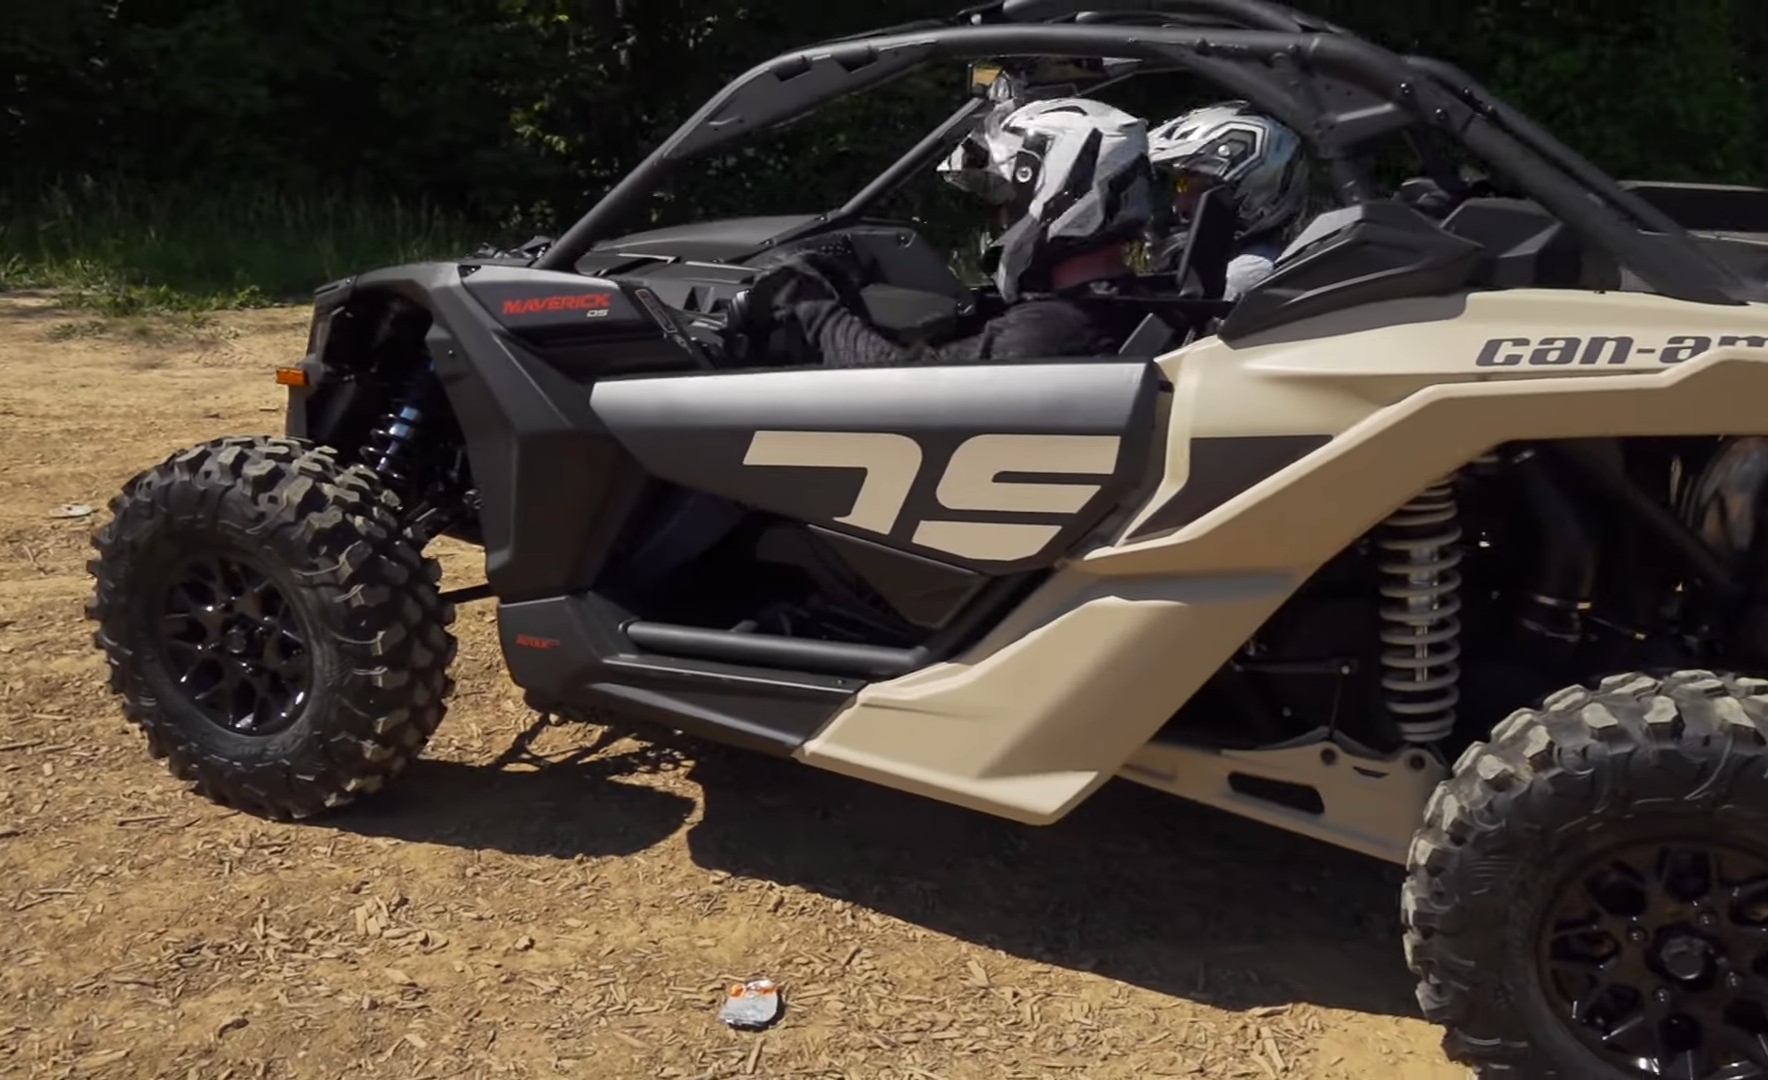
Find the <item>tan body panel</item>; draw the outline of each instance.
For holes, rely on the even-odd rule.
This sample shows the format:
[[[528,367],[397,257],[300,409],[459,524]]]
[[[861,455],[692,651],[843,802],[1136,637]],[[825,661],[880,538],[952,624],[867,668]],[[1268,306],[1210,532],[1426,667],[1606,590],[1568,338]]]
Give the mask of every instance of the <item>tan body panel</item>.
[[[1768,306],[1719,307],[1635,294],[1520,290],[1376,305],[1299,323],[1233,346],[1209,337],[1159,361],[1174,388],[1153,467],[1161,473],[1152,495],[1111,542],[1065,564],[1014,614],[963,656],[866,689],[796,753],[806,763],[1021,821],[1041,824],[1058,819],[1120,769],[1316,569],[1427,486],[1500,443],[1514,440],[1600,436],[1768,434],[1768,347],[1715,346],[1672,365],[1641,358],[1626,364],[1478,366],[1475,360],[1492,339],[1630,338],[1647,349],[1681,336],[1768,335]],[[1250,435],[1322,435],[1331,441],[1180,529],[1122,541],[1188,481],[1191,438]]]

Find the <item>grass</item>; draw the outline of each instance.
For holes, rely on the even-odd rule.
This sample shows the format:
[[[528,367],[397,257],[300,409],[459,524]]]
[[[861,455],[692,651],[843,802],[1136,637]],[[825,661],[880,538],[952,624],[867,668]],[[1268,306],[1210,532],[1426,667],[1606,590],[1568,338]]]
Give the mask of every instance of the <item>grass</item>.
[[[83,181],[25,194],[0,194],[0,291],[28,289],[53,291],[69,306],[103,316],[194,315],[207,311],[305,300],[316,286],[362,270],[417,259],[462,255],[478,247],[491,233],[430,207],[344,194],[305,198],[262,188],[142,188],[118,182]]]

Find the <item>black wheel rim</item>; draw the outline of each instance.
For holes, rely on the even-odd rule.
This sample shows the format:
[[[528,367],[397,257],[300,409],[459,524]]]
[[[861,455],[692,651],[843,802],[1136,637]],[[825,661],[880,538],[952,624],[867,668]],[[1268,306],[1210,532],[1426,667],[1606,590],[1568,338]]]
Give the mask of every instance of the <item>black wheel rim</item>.
[[[297,614],[267,574],[240,558],[210,553],[187,558],[168,587],[161,619],[161,636],[169,672],[188,700],[211,722],[235,735],[266,736],[288,729],[298,718],[311,692],[311,655]]]
[[[1716,843],[1641,843],[1617,849],[1587,864],[1561,890],[1544,918],[1537,949],[1547,995],[1560,1020],[1607,1064],[1628,1074],[1684,1080],[1768,1080],[1768,857]]]

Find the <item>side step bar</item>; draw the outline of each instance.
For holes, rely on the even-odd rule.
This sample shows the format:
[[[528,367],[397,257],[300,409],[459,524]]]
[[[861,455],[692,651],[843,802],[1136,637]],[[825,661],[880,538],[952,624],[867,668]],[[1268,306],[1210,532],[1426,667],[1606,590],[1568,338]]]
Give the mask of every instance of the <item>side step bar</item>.
[[[525,690],[531,707],[568,715],[591,715],[609,711],[772,755],[789,756],[869,684],[917,671],[963,648],[1007,606],[1018,601],[1037,580],[1020,577],[997,580],[958,617],[916,648],[908,649],[679,625],[644,619],[593,592],[498,604],[498,634],[512,681]]]
[[[903,676],[953,654],[990,625],[1008,606],[1021,600],[1035,582],[1024,577],[996,580],[963,613],[916,648],[908,649],[686,626],[626,618],[619,624],[620,635],[632,646],[653,656],[738,665],[754,668],[875,681]]]
[[[631,644],[646,652],[663,656],[862,678],[870,680],[891,678],[906,674],[928,663],[928,650],[913,650],[686,626],[637,620],[624,624],[622,630]]]

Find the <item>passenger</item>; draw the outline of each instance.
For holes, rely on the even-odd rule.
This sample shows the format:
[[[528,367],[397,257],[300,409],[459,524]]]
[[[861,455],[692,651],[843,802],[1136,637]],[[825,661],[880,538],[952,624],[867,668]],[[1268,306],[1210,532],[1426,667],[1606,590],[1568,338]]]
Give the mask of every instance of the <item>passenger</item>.
[[[1167,181],[1172,195],[1170,219],[1157,227],[1151,248],[1151,267],[1157,272],[1176,270],[1195,207],[1204,191],[1222,186],[1234,201],[1237,219],[1233,254],[1227,267],[1224,299],[1236,299],[1273,272],[1276,259],[1293,236],[1307,206],[1309,168],[1302,141],[1295,132],[1243,101],[1230,101],[1196,109],[1156,127],[1150,134],[1150,157],[1158,176]]]

